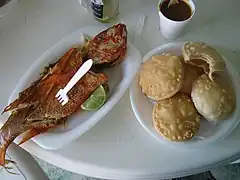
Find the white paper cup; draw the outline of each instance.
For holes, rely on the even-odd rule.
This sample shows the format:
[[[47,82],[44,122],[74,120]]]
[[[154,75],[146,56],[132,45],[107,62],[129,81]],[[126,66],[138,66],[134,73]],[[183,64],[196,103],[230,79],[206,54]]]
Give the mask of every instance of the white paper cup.
[[[181,21],[176,21],[169,19],[163,15],[161,11],[160,12],[160,7],[163,1],[166,1],[164,0],[160,0],[158,4],[158,10],[160,21],[160,30],[164,38],[171,40],[173,40],[180,36],[183,30],[186,25],[192,18],[195,13],[195,5],[192,0],[188,0],[188,2],[187,2],[191,8],[192,12],[192,14],[187,20]]]

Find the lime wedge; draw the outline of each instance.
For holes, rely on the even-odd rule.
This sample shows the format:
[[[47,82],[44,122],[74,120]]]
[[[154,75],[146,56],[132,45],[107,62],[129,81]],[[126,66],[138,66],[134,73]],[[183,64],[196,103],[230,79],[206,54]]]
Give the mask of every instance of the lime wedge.
[[[106,92],[103,86],[99,86],[93,93],[81,106],[82,109],[89,111],[94,111],[100,108],[106,101],[107,97]]]

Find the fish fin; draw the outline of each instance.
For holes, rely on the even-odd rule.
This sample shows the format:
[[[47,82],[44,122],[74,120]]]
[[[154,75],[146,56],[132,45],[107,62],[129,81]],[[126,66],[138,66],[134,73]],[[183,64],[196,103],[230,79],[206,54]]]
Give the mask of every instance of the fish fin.
[[[5,159],[6,151],[7,150],[3,147],[0,147],[0,166],[1,166],[9,173],[14,174],[16,174],[8,170],[12,169],[11,168],[7,166],[7,165],[11,163],[11,164],[15,164],[15,162],[11,160],[7,159]]]
[[[21,175],[18,173],[10,171],[13,170],[13,167],[9,166],[9,164],[15,164],[17,163],[11,160],[6,159],[3,166],[1,167],[8,173],[14,175]]]
[[[47,131],[49,129],[45,128],[47,129],[40,129],[35,128],[31,129],[23,133],[22,136],[23,136],[21,140],[18,144],[19,145],[23,144],[24,143],[33,137],[37,136],[38,135]]]
[[[4,109],[1,114],[5,113],[6,112],[16,108],[16,106],[17,108],[20,103],[20,99],[16,99],[16,100],[4,108]]]
[[[49,120],[49,123],[48,120],[42,121],[36,122],[38,123],[33,123],[35,127],[36,128],[33,128],[27,131],[22,134],[23,137],[22,140],[17,144],[20,145],[27,141],[33,137],[34,137],[40,134],[45,132],[49,129],[56,127],[59,125],[63,124],[64,128],[66,128],[67,124],[66,126],[67,118],[62,118],[62,119],[58,121],[56,120]],[[42,126],[39,128],[37,127]],[[43,124],[46,123],[45,125]]]
[[[65,130],[67,126],[67,118],[63,118],[59,120],[59,122],[58,126],[62,126]]]
[[[2,113],[2,114],[6,112],[11,110],[15,110],[27,107],[28,106],[30,106],[35,103],[28,100],[30,100],[33,94],[34,96],[35,94],[35,90],[39,84],[41,79],[37,79],[39,80],[34,81],[30,86],[21,92],[19,93],[19,97],[12,102],[6,107],[4,109]]]
[[[67,127],[67,119],[65,119],[63,123],[63,126],[65,130]]]

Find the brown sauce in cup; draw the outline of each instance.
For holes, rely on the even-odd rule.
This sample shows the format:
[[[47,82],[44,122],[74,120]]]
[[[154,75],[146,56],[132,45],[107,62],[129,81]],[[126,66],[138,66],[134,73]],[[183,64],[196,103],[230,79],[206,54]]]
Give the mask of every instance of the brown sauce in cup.
[[[165,17],[174,21],[183,21],[189,19],[191,17],[192,13],[191,6],[190,8],[189,4],[182,0],[179,0],[179,3],[171,5],[172,6],[168,7],[170,0],[166,0],[161,3],[159,8],[162,13]]]

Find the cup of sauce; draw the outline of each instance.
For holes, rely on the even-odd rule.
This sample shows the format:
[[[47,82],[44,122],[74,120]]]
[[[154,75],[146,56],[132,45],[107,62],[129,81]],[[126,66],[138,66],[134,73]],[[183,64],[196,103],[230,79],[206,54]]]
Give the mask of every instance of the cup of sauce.
[[[158,10],[160,21],[160,30],[164,38],[171,40],[173,40],[180,36],[183,30],[186,25],[192,18],[195,13],[195,6],[192,0],[178,0],[179,2],[168,7],[168,2],[169,4],[170,0],[160,0],[158,6]]]

